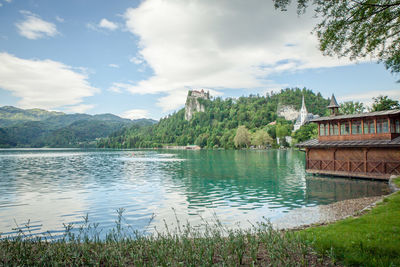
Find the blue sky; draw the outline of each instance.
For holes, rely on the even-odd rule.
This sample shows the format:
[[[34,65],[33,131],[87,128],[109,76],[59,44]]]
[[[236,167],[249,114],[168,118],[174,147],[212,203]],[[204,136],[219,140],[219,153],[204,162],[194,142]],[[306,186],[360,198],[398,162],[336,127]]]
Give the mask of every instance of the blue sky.
[[[113,1],[77,0],[65,1],[43,0],[0,0],[0,106],[11,105],[23,108],[40,108],[63,111],[68,113],[83,112],[91,114],[112,113],[131,118],[147,117],[157,119],[183,107],[187,90],[204,88],[210,90],[213,96],[231,97],[275,91],[288,87],[306,87],[328,98],[334,92],[339,102],[353,100],[370,104],[373,96],[386,95],[394,99],[400,100],[400,84],[395,82],[400,78],[390,74],[382,64],[377,64],[370,58],[355,63],[345,58],[340,59],[322,56],[317,47],[317,39],[310,33],[316,22],[311,12],[299,17],[293,9],[283,12],[274,10],[272,2],[261,0],[242,1],[238,0],[175,0]]]

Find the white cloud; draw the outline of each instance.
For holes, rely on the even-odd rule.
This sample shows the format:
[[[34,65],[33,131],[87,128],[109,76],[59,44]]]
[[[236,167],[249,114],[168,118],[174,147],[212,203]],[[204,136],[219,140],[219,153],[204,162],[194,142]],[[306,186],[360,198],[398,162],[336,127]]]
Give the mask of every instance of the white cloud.
[[[105,30],[108,30],[113,31],[117,29],[118,29],[119,25],[104,18],[102,19],[101,19],[99,23],[95,24],[96,23],[87,23],[86,26],[88,29],[96,31],[105,33],[104,29]]]
[[[63,23],[65,21],[64,18],[57,16],[56,15],[56,20],[61,23]]]
[[[134,56],[136,57],[132,57],[128,60],[131,62],[137,65],[139,65],[143,63],[144,63],[144,62],[143,58],[139,56]]]
[[[141,109],[134,109],[123,112],[120,116],[120,117],[125,118],[132,119],[132,120],[136,119],[145,118],[149,118],[149,112],[147,110]]]
[[[275,10],[271,1],[259,0],[248,1],[236,0],[177,0],[173,1],[153,0],[142,1],[139,7],[129,9],[125,12],[126,28],[132,33],[140,38],[139,49],[139,54],[153,70],[153,76],[134,85],[128,89],[133,93],[164,93],[169,94],[169,99],[178,98],[177,91],[185,91],[189,88],[247,88],[251,89],[269,86],[267,78],[271,73],[309,68],[331,67],[350,63],[347,59],[340,60],[323,56],[317,47],[318,43],[316,37],[310,34],[315,22],[311,15],[297,16],[295,8],[282,12]],[[170,109],[177,108],[177,101],[171,101]],[[163,108],[167,108],[163,103]]]
[[[98,27],[107,29],[108,30],[114,31],[115,30],[118,28],[118,25],[115,23],[108,20],[104,18],[99,22]]]
[[[20,35],[33,40],[41,38],[48,36],[52,37],[58,34],[55,24],[42,20],[39,16],[28,11],[20,11],[24,16],[25,21],[16,22],[16,26]]]
[[[2,5],[4,4],[0,3],[0,7],[4,6]]]
[[[115,64],[109,64],[108,66],[112,68],[119,68],[119,65]]]
[[[85,113],[86,111],[91,109],[95,107],[95,105],[85,104],[79,104],[81,105],[69,106],[65,107],[65,109],[63,109],[67,112],[78,113]]]
[[[77,71],[71,67],[59,62],[50,60],[24,59],[16,57],[7,53],[0,53],[0,88],[10,91],[17,97],[21,98],[17,105],[23,108],[37,108],[52,109],[67,106],[73,106],[81,104],[84,97],[91,96],[100,91],[89,84],[87,74]]]

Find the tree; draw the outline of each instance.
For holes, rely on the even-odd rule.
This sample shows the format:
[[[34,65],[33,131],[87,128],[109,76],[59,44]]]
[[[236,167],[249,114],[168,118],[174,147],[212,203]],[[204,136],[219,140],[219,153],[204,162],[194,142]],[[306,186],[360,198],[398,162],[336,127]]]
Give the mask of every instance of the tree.
[[[276,127],[276,137],[280,138],[284,138],[286,136],[290,136],[290,130],[289,125],[277,124]]]
[[[385,63],[386,68],[393,73],[400,73],[400,24],[398,19],[400,16],[400,1],[396,0],[360,0],[356,1],[342,0],[329,1],[323,0],[297,0],[298,14],[304,13],[309,5],[313,6],[317,17],[321,17],[323,19],[315,26],[314,31],[318,37],[320,50],[326,55],[330,55],[347,56],[353,59],[363,58],[368,56],[372,56]],[[275,8],[285,11],[291,0],[274,0]]]
[[[396,100],[389,99],[388,96],[379,96],[377,97],[373,97],[374,103],[373,103],[371,111],[381,111],[386,110],[399,109],[400,107],[399,102]]]
[[[339,112],[342,114],[356,114],[363,113],[365,109],[363,103],[356,101],[357,102],[349,101],[340,104]]]
[[[242,125],[238,127],[234,140],[235,146],[238,148],[247,147],[250,143],[250,134],[246,127]]]
[[[207,145],[207,141],[209,137],[209,135],[205,133],[200,135],[196,138],[195,143],[195,144],[201,147],[202,148],[206,146]]]
[[[293,133],[293,137],[296,141],[297,142],[301,142],[314,138],[316,138],[318,134],[318,128],[317,124],[313,123],[309,123],[309,124],[302,125],[300,128]]]
[[[261,130],[257,130],[251,137],[251,141],[252,145],[259,147],[264,147],[272,144],[273,140],[265,130],[259,129]]]

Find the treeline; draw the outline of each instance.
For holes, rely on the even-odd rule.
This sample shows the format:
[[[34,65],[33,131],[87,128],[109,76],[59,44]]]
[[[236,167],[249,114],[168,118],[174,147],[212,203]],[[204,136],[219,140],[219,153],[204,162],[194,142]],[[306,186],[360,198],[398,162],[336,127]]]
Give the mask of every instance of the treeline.
[[[223,148],[227,149],[242,146],[242,143],[235,143],[235,137],[239,126],[244,126],[249,132],[248,140],[245,145],[257,144],[257,140],[269,140],[260,130],[266,132],[273,140],[277,137],[290,135],[293,122],[282,119],[277,119],[277,105],[291,105],[300,110],[302,96],[304,95],[308,111],[314,114],[325,115],[329,100],[322,97],[320,93],[315,94],[312,90],[295,88],[286,88],[277,93],[266,94],[265,96],[255,95],[244,97],[223,99],[219,97],[209,100],[201,100],[206,108],[206,112],[197,112],[190,121],[186,121],[184,117],[185,109],[181,110],[160,120],[157,124],[142,128],[135,126],[114,133],[107,138],[98,141],[98,147],[105,148],[146,148],[161,147],[165,145],[183,145],[194,144],[208,148]],[[277,124],[268,126],[268,124],[277,120]]]

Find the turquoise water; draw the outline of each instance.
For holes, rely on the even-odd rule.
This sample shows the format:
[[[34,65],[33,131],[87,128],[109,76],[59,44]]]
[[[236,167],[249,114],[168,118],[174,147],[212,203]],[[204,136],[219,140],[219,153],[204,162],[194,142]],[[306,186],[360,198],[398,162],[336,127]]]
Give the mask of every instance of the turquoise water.
[[[181,222],[197,225],[212,220],[216,216],[224,225],[244,227],[267,218],[273,222],[280,220],[293,209],[320,205],[351,198],[380,195],[388,192],[388,185],[382,182],[359,180],[324,178],[307,176],[305,172],[305,156],[303,152],[290,150],[246,151],[211,151],[133,150],[129,151],[61,149],[19,150],[0,150],[0,233],[7,235],[15,233],[18,228],[24,228],[28,221],[33,235],[49,231],[55,237],[63,231],[63,224],[73,224],[77,227],[83,223],[83,216],[88,215],[90,221],[99,223],[99,227],[105,232],[114,226],[117,215],[116,209],[124,208],[124,223],[138,230],[154,231],[154,227],[161,231],[165,225],[173,225],[177,218]]]

